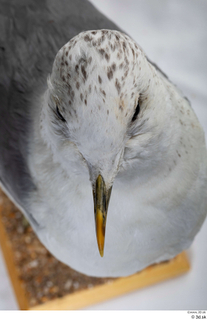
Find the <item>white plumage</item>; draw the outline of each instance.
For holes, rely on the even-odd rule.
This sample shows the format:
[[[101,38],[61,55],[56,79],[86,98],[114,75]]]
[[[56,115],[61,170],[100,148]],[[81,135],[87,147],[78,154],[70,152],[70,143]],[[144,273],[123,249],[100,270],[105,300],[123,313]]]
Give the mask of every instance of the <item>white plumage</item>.
[[[35,226],[37,234],[49,250],[59,259],[82,273],[97,276],[126,276],[142,269],[151,264],[172,258],[190,245],[201,226],[206,216],[207,157],[203,131],[189,103],[169,80],[147,60],[142,50],[128,37],[117,31],[102,30],[84,32],[74,38],[59,51],[54,62],[52,74],[48,80],[48,88],[34,107],[34,120],[30,146],[29,168],[37,190],[31,193],[27,204],[39,227]],[[100,257],[96,242],[92,188],[98,174],[102,175],[108,188],[113,184],[107,219],[104,258]],[[136,119],[132,121],[138,102],[140,111]]]

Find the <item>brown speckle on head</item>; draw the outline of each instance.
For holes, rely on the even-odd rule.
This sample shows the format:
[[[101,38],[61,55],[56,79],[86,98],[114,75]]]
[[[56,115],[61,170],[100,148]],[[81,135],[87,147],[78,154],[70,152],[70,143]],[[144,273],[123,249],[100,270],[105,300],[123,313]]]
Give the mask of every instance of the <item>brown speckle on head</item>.
[[[105,34],[109,33],[106,31],[105,33],[103,30],[101,40],[103,43],[105,40]]]
[[[71,106],[72,103],[70,99],[68,102],[68,104]]]
[[[126,65],[129,65],[129,61],[125,55],[125,60],[124,58]]]
[[[87,74],[84,66],[82,64],[81,67],[81,71],[84,78],[85,81],[87,78]]]
[[[76,74],[77,73],[79,73],[79,67],[78,63],[75,67]]]
[[[83,94],[81,92],[80,97],[81,101],[83,101]]]
[[[102,57],[103,55],[104,57],[105,52],[106,51],[102,48],[98,50]]]
[[[89,94],[90,94],[92,89],[91,90],[91,85],[89,85],[88,92],[89,90]]]
[[[113,44],[110,42],[108,43],[111,50],[113,53],[116,49],[116,43]]]
[[[107,110],[107,115],[109,115],[109,110]]]
[[[97,33],[97,31],[92,31],[91,33],[94,35],[98,34]]]
[[[119,105],[119,109],[123,112],[123,106],[121,105]]]
[[[94,41],[95,46],[98,47],[101,45],[101,38],[97,39],[97,41]]]
[[[129,70],[130,69],[127,69],[124,74],[124,78],[126,78],[128,74]]]
[[[85,105],[87,105],[87,99],[84,100]]]
[[[100,88],[100,92],[102,93],[105,98],[106,96],[106,92]]]
[[[107,71],[107,76],[110,81],[113,77],[113,72],[110,66],[109,68],[108,66]]]
[[[99,38],[98,38],[97,42],[97,46],[98,46],[102,45],[100,44],[103,43],[105,39],[105,35],[104,34]]]
[[[75,94],[73,90],[72,90],[69,95],[70,95],[72,102],[74,99]]]
[[[106,53],[105,54],[105,58],[107,61],[108,63],[110,59],[110,55]]]
[[[124,41],[123,40],[122,44],[124,52],[126,51],[126,42]]]
[[[97,43],[94,39],[92,42],[92,45],[95,47],[97,47]]]
[[[72,88],[70,84],[68,82],[67,84],[69,96],[72,90]]]
[[[91,41],[92,39],[88,34],[84,36],[84,40],[87,42]]]
[[[78,62],[79,64],[83,63],[83,64],[87,65],[87,61],[84,57],[80,57]]]
[[[108,30],[102,30],[102,34],[108,35]]]
[[[119,81],[116,77],[115,86],[117,90],[118,94],[120,94],[121,86]]]
[[[92,61],[92,57],[90,56],[88,60],[88,64],[90,65]]]
[[[66,59],[65,64],[67,67],[68,65],[68,63]]]
[[[102,83],[102,79],[99,74],[98,79],[99,83],[101,84]]]
[[[75,40],[72,45],[74,48],[75,44],[76,46],[77,40]]]
[[[77,80],[76,85],[76,87],[79,91],[80,84]]]
[[[66,56],[68,56],[68,51],[66,51]]]
[[[114,72],[116,69],[116,64],[114,62],[111,67]]]

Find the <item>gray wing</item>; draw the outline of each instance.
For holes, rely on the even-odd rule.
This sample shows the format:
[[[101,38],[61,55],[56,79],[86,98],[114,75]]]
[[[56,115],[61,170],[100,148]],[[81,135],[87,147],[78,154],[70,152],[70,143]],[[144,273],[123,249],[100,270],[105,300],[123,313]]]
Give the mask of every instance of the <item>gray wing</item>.
[[[53,61],[59,49],[73,37],[82,31],[87,30],[104,29],[121,30],[113,23],[97,10],[91,3],[86,0],[0,0],[0,180],[3,186],[17,204],[28,212],[25,207],[25,199],[36,187],[33,182],[27,165],[27,161],[29,150],[29,143],[28,139],[31,126],[30,111],[32,107],[33,97],[45,89],[48,74],[51,73]]]
[[[85,0],[17,0],[1,0],[0,5],[0,122],[0,181],[5,189],[19,206],[26,210],[25,205],[25,199],[31,191],[36,188],[31,178],[27,164],[27,160],[29,151],[28,139],[31,126],[30,111],[32,107],[33,96],[45,88],[47,76],[52,71],[52,65],[56,54],[60,48],[74,36],[80,32],[85,30],[102,29],[117,29],[119,28],[103,15],[91,4]]]

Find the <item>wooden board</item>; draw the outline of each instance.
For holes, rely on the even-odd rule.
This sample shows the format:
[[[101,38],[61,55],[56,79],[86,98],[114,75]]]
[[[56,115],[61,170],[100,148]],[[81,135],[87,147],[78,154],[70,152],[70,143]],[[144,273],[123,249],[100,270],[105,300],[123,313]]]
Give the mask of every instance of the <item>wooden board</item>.
[[[32,272],[37,272],[35,267],[38,262],[34,259],[33,255],[25,256],[27,252],[25,249],[24,258],[25,264],[18,265],[16,257],[16,248],[18,248],[18,242],[22,241],[22,232],[18,235],[16,229],[20,228],[19,223],[20,220],[19,211],[4,194],[0,192],[0,240],[1,246],[6,263],[8,271],[20,309],[25,310],[63,310],[80,309],[99,302],[139,289],[182,274],[188,271],[190,267],[186,253],[182,253],[170,261],[151,266],[140,272],[128,277],[113,279],[106,279],[89,277],[79,274],[68,267],[55,260],[38,241],[34,234],[28,238],[32,231],[25,232],[26,243],[28,240],[31,249],[31,241],[38,243],[38,254],[41,247],[44,252],[44,258],[49,257],[48,264],[54,263],[55,270],[60,270],[59,273],[61,276],[69,270],[72,277],[79,278],[78,283],[72,279],[67,278],[66,284],[69,283],[69,287],[73,282],[72,292],[67,293],[64,285],[64,292],[58,292],[57,284],[51,287],[51,283],[60,282],[55,278],[53,282],[54,270],[50,270],[51,274],[46,273],[47,278],[51,288],[41,286],[41,279],[45,278],[40,274],[45,272],[41,266],[38,275],[33,276]],[[38,297],[29,299],[32,289]],[[27,282],[29,278],[24,276],[24,272],[28,272],[30,282],[28,287]],[[30,265],[30,268],[26,269],[24,265]],[[58,294],[55,298],[54,293],[56,290]],[[15,223],[10,225],[10,221]],[[43,296],[41,290],[45,292]],[[18,215],[18,221],[15,220]],[[45,295],[49,292],[49,296]],[[34,278],[33,282],[30,281]],[[39,288],[39,291],[35,289]]]

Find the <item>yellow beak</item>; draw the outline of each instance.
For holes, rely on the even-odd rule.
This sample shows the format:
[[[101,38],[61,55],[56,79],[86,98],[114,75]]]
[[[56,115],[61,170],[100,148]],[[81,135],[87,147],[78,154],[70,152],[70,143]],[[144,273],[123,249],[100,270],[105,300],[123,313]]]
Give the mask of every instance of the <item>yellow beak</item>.
[[[101,257],[103,257],[104,252],[105,232],[107,214],[108,206],[110,198],[112,186],[107,191],[106,187],[105,182],[102,176],[101,177],[100,173],[96,181],[95,189],[93,190],[94,204],[95,221],[96,227],[96,233],[98,246]]]

